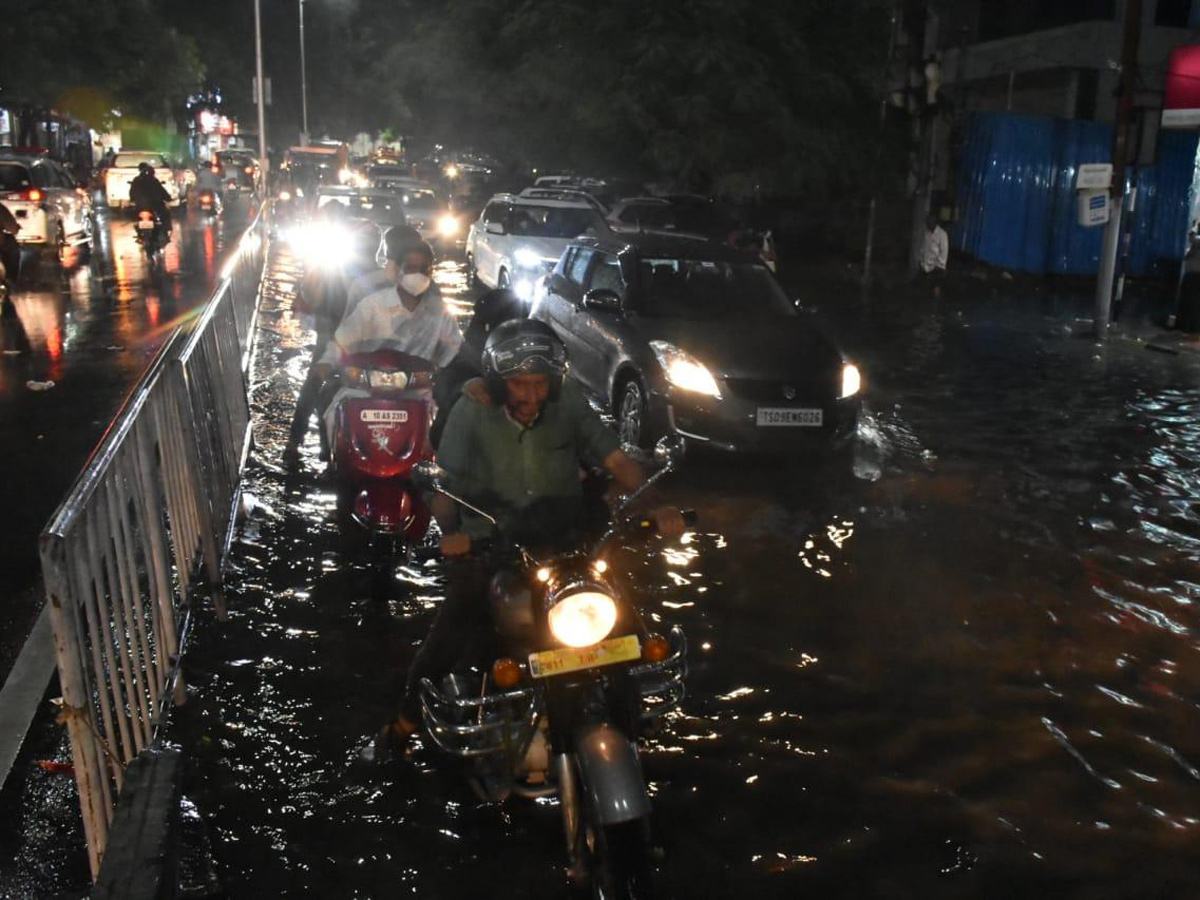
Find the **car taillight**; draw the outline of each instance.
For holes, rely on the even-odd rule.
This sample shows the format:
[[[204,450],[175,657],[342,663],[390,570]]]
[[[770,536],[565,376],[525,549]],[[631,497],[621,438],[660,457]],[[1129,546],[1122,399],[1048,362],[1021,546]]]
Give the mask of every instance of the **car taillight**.
[[[40,203],[44,198],[44,193],[40,190],[35,188],[28,191],[26,196],[29,202]]]
[[[246,166],[244,170],[246,174],[252,174],[253,170],[251,166]]]

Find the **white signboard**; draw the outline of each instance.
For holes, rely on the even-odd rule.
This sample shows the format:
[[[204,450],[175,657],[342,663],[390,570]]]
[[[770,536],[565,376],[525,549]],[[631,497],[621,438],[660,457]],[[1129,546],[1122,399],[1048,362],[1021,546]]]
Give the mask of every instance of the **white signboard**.
[[[1075,188],[1079,190],[1107,189],[1111,186],[1113,171],[1113,166],[1109,163],[1097,163],[1093,164],[1083,164],[1078,167]]]
[[[1088,190],[1078,192],[1078,221],[1081,226],[1088,227],[1103,225],[1108,222],[1110,213],[1109,204],[1109,196],[1107,190]]]

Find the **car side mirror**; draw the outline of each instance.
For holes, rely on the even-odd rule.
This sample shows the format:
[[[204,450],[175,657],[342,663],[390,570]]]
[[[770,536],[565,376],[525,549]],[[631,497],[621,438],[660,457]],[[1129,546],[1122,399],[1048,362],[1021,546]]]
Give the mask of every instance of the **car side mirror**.
[[[584,308],[595,311],[615,313],[621,311],[621,296],[615,291],[603,288],[599,288],[588,291],[584,296],[582,301]]]
[[[505,230],[503,224],[499,222],[487,222],[484,227],[487,233],[498,235],[505,235]]]

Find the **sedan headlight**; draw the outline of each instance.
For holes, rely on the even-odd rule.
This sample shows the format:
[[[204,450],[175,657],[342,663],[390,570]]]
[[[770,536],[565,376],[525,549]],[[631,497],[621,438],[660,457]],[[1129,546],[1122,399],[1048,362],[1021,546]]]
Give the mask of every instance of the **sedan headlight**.
[[[437,225],[437,231],[442,237],[449,238],[456,236],[460,230],[460,224],[457,218],[451,214],[445,214],[439,218]]]
[[[548,618],[550,629],[555,638],[567,646],[576,647],[591,646],[606,638],[616,624],[617,608],[614,598],[593,587],[580,590],[562,597],[549,611]]]
[[[840,399],[846,399],[853,396],[858,393],[861,388],[861,375],[858,369],[854,364],[846,363],[843,367],[842,374]]]
[[[677,388],[710,396],[720,399],[721,393],[716,381],[710,371],[701,363],[671,343],[663,341],[652,341],[650,345],[663,369],[669,383]]]

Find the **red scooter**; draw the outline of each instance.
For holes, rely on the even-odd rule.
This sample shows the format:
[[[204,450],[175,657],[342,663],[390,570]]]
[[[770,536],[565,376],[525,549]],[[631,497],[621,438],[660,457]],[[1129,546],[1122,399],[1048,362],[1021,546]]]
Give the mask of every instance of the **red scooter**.
[[[432,514],[410,479],[413,466],[434,456],[428,437],[433,413],[429,387],[433,366],[426,360],[388,349],[344,357],[340,370],[341,388],[353,391],[337,400],[330,443],[332,469],[337,487],[339,514],[345,523],[353,522],[369,534],[374,558],[373,595],[387,597],[393,578],[394,559],[404,548],[424,541]]]

